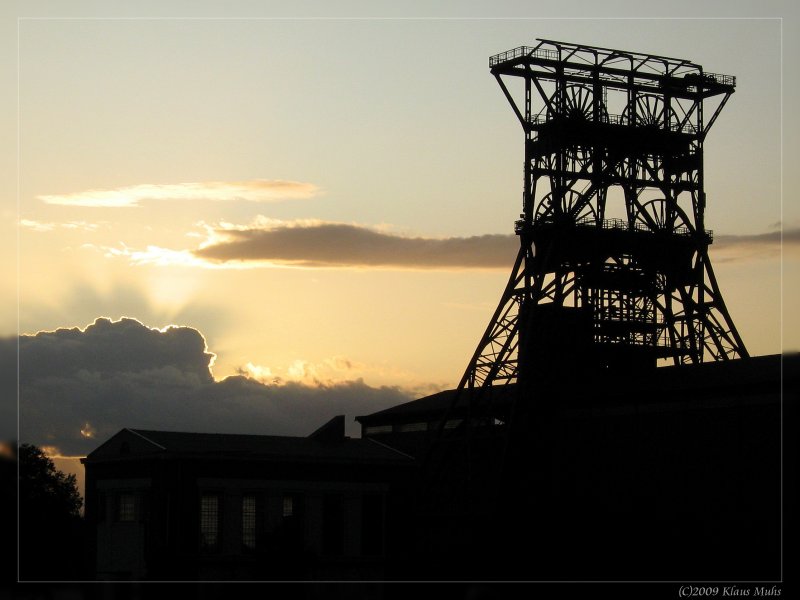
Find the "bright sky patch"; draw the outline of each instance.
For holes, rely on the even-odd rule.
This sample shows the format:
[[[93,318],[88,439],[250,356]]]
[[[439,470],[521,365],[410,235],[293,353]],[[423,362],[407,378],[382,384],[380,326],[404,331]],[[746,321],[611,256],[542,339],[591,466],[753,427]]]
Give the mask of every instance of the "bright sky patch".
[[[37,198],[48,204],[70,206],[118,208],[139,206],[141,202],[149,201],[187,200],[270,202],[285,200],[310,198],[318,194],[320,190],[315,184],[293,181],[256,179],[248,181],[234,182],[215,181],[168,184],[142,184],[106,190],[96,189],[67,194],[41,195]]]

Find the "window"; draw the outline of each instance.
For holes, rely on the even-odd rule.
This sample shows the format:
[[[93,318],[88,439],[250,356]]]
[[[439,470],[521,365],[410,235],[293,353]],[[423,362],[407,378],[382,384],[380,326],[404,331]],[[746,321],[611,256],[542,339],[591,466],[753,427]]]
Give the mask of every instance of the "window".
[[[200,509],[200,545],[203,550],[212,551],[219,549],[220,537],[220,498],[218,494],[204,494],[201,496]]]
[[[365,428],[364,433],[366,435],[385,434],[392,433],[393,427],[392,425],[376,425],[374,426],[369,426]]]
[[[96,518],[97,522],[104,522],[106,519],[106,512],[107,508],[106,506],[107,498],[105,492],[98,492],[96,498]]]
[[[384,532],[384,497],[379,494],[367,494],[362,499],[362,555],[367,556],[375,556],[383,554]]]
[[[323,553],[327,555],[340,555],[343,553],[344,533],[344,517],[342,497],[337,495],[329,495],[324,497],[323,502],[323,519],[322,523],[323,527],[322,533]]]
[[[242,496],[242,545],[247,550],[254,550],[256,546],[256,527],[257,499],[255,494],[246,494]]]
[[[118,493],[117,500],[117,522],[135,522],[137,517],[136,510],[136,495],[131,492]]]
[[[282,516],[285,517],[290,517],[294,516],[294,500],[293,496],[288,495],[283,497],[283,501]]]
[[[399,432],[411,432],[426,431],[428,427],[427,422],[420,422],[416,423],[409,423],[403,424],[399,426]]]

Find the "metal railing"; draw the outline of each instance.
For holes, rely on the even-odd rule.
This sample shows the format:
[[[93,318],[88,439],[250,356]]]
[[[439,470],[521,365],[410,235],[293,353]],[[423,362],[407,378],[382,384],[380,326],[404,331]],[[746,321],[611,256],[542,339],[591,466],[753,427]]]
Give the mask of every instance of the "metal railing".
[[[613,114],[603,114],[596,122],[606,124],[624,126],[649,127],[646,125],[631,123],[630,119],[627,115]],[[693,123],[687,122],[682,124],[673,122],[669,124],[669,131],[694,135],[697,133],[697,129]],[[541,112],[537,114],[532,115],[528,121],[533,125],[541,125],[554,120],[551,115]],[[662,124],[658,124],[658,129],[666,129]],[[594,119],[588,119],[587,122],[595,122]],[[568,117],[563,118],[568,119]]]
[[[593,217],[585,217],[575,222],[575,225],[579,227],[597,227],[604,230],[621,230],[654,233],[658,231],[646,223],[639,221],[630,222],[629,220],[617,218],[604,219],[599,223]],[[683,237],[690,237],[694,234],[694,230],[685,225],[681,225],[669,231],[670,235],[675,235]],[[711,236],[711,232],[707,231],[706,234]]]
[[[489,57],[489,66],[492,67],[502,63],[526,56],[555,61],[560,60],[560,55],[558,50],[538,47],[521,46],[493,55]],[[703,72],[703,78],[714,82],[721,85],[732,86],[736,87],[736,77],[731,75],[722,74],[707,72]]]
[[[573,223],[576,227],[587,228],[593,228],[605,230],[632,231],[643,233],[658,233],[667,232],[671,235],[683,237],[691,237],[695,235],[695,230],[685,225],[681,225],[670,230],[658,230],[645,223],[638,221],[631,222],[626,219],[614,218],[604,219],[600,222],[592,216],[588,216],[577,220]],[[550,225],[554,223],[553,218],[546,217],[535,221],[534,226]],[[709,230],[705,230],[704,235],[709,244],[713,241],[713,231]],[[519,231],[523,229],[525,225],[525,220],[518,220],[515,224],[515,229]]]
[[[489,58],[489,66],[492,67],[501,63],[525,56],[530,56],[550,60],[559,60],[559,51],[542,48],[535,49],[527,46],[521,46],[516,48],[494,55]]]
[[[736,77],[731,75],[718,74],[706,72],[702,75],[707,78],[712,80],[721,85],[736,86]]]

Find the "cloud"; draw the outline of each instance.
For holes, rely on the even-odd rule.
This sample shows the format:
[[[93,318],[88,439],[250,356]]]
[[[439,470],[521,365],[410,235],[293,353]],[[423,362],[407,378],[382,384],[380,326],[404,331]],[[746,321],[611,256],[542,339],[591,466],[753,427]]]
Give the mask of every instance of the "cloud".
[[[215,382],[210,370],[214,356],[207,348],[202,333],[190,327],[152,329],[133,319],[114,321],[102,318],[84,329],[62,329],[30,335],[0,339],[0,364],[10,366],[1,370],[3,390],[14,390],[17,341],[19,345],[19,390],[20,440],[54,448],[54,453],[66,456],[84,455],[124,427],[187,431],[280,435],[306,435],[337,414],[347,414],[350,436],[357,432],[352,418],[410,400],[410,393],[395,387],[371,387],[359,379],[313,384],[297,381],[267,383],[239,375]],[[6,423],[16,423],[16,417],[5,407],[1,416]],[[348,369],[346,359],[332,360],[333,367]]]
[[[281,385],[291,382],[316,387],[331,387],[363,378],[410,382],[403,386],[406,392],[416,397],[427,395],[446,389],[446,385],[429,382],[423,383],[411,383],[415,379],[414,374],[398,368],[377,364],[369,364],[342,356],[334,356],[315,362],[298,359],[293,360],[287,365],[262,366],[248,362],[237,370],[237,374],[267,384]]]
[[[507,269],[512,264],[518,245],[517,236],[496,234],[467,237],[429,238],[403,236],[360,225],[315,221],[282,222],[278,221],[263,221],[247,227],[223,226],[215,228],[209,241],[193,252],[195,256],[214,263],[229,265],[255,262],[306,267],[356,267],[422,269]]]
[[[434,238],[414,237],[392,233],[387,226],[368,226],[308,219],[304,220],[282,221],[260,216],[248,225],[239,225],[223,222],[212,226],[204,223],[198,224],[206,230],[206,237],[198,248],[177,250],[151,245],[143,249],[130,248],[123,244],[118,247],[83,245],[113,257],[124,257],[133,265],[174,266],[214,269],[244,269],[268,267],[407,269],[414,270],[509,269],[520,243],[515,235],[489,234],[479,236]],[[775,258],[782,250],[791,251],[800,248],[800,227],[750,235],[716,235],[710,250],[715,261],[726,262]]]
[[[713,244],[708,248],[713,260],[719,262],[730,262],[777,257],[783,251],[795,251],[800,248],[800,228],[787,228],[780,231],[771,231],[767,233],[746,235],[715,235]]]
[[[169,367],[200,383],[209,383],[213,380],[210,370],[214,355],[208,352],[204,338],[194,329],[187,327],[168,327],[163,330],[148,328],[135,319],[125,318],[115,321],[105,318],[99,318],[84,329],[74,328],[40,332],[34,335],[20,335],[19,340],[20,363],[19,368],[21,381],[30,381],[68,376],[82,379],[102,377],[109,373],[130,372],[160,372]]]
[[[134,207],[147,200],[202,200],[225,201],[242,200],[256,202],[271,202],[288,199],[303,199],[313,197],[319,193],[319,188],[313,184],[293,181],[259,179],[255,180],[234,182],[217,181],[168,184],[145,184],[102,190],[96,189],[67,194],[36,196],[46,204],[89,207]]]
[[[362,374],[368,367],[363,363],[355,362],[345,357],[338,356],[325,359],[318,363],[314,363],[300,359],[296,359],[284,369],[273,368],[247,362],[245,366],[238,369],[238,374],[266,383],[282,383],[288,381],[303,383],[310,385],[332,385],[353,379],[354,373]]]
[[[49,232],[58,229],[89,231],[95,231],[99,229],[102,224],[94,223],[90,223],[83,221],[70,221],[61,223],[43,222],[27,219],[21,219],[18,224],[24,228],[37,232]]]
[[[517,236],[496,234],[466,237],[432,238],[402,236],[380,229],[360,225],[309,220],[284,222],[261,217],[249,226],[238,226],[225,223],[209,230],[209,237],[192,255],[214,265],[237,268],[258,264],[310,267],[349,267],[423,269],[508,269],[512,263],[519,243]],[[800,248],[800,228],[786,228],[780,231],[748,235],[717,235],[711,248],[714,258],[721,262],[763,259],[777,256],[780,252]]]
[[[100,246],[84,243],[83,248],[101,251],[106,257],[113,258],[122,257],[127,258],[130,264],[137,266],[151,265],[156,266],[176,266],[210,268],[222,268],[222,265],[206,261],[199,257],[189,250],[176,250],[150,245],[143,249],[138,250],[122,244],[118,248],[107,246]]]

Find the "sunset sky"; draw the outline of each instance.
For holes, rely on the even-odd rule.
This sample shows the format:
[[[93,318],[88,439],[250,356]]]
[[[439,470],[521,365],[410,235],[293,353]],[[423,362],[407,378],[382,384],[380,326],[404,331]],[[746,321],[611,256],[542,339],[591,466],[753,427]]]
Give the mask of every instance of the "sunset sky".
[[[331,12],[309,3],[268,10],[263,3],[119,3],[4,3],[2,80],[20,95],[3,95],[2,147],[2,296],[8,300],[0,312],[0,334],[13,335],[91,326],[98,317],[135,319],[146,329],[178,325],[200,333],[212,355],[213,383],[235,374],[277,392],[356,391],[362,402],[314,412],[316,399],[291,432],[310,433],[329,413],[371,410],[364,398],[375,396],[375,408],[456,385],[498,300],[517,249],[512,225],[522,205],[522,130],[488,69],[488,56],[543,38],[686,58],[712,72],[736,75],[739,85],[706,141],[707,226],[716,234],[711,258],[729,310],[751,354],[770,354],[800,348],[796,309],[800,255],[798,69],[786,57],[800,56],[797,13],[788,3],[762,3],[757,11],[726,2],[727,16],[777,18],[597,20],[599,9],[531,8],[529,3],[501,3],[502,10],[467,4],[366,11],[361,4]],[[80,455],[123,426],[143,426],[131,417],[100,417],[64,393],[59,400],[75,436],[87,424],[88,445],[70,444],[57,429],[37,430],[35,442]],[[29,376],[42,386],[51,362],[32,358]],[[196,428],[241,429],[241,422],[218,416]],[[675,9],[669,17],[719,17],[704,3],[706,14]],[[88,357],[73,373],[97,374]],[[82,343],[101,329],[76,334],[72,343]]]

